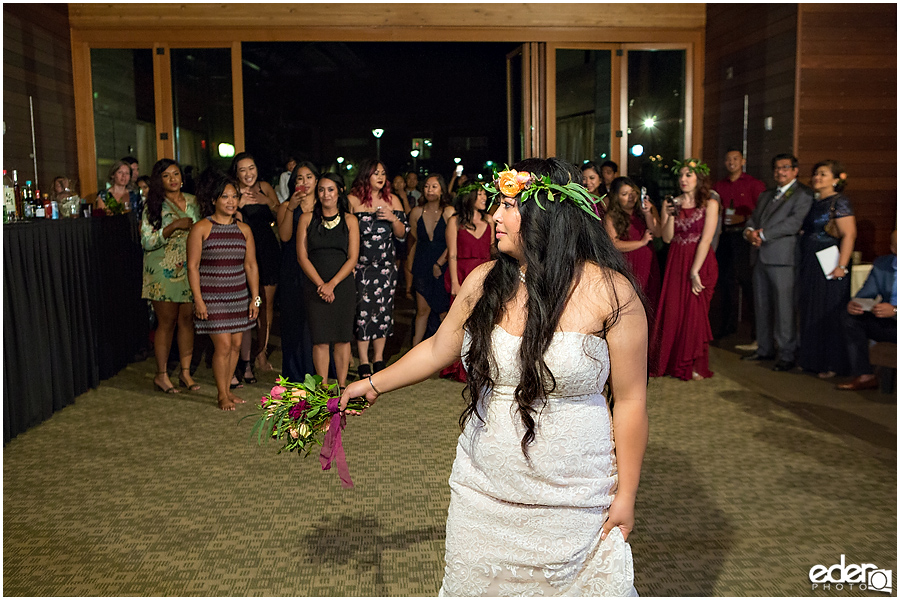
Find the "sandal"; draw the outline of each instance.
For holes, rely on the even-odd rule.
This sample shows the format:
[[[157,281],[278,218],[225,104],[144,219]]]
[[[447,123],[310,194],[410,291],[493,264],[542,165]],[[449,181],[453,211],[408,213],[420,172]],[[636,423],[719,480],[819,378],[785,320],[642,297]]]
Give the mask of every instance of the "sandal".
[[[235,375],[237,379],[251,385],[257,382],[250,360],[239,359]],[[247,374],[249,371],[249,377]]]
[[[824,371],[826,372],[821,372],[817,374],[818,378],[823,379],[828,379],[832,378],[836,376],[836,373],[833,371]]]
[[[154,380],[154,384],[162,393],[169,394],[176,394],[180,392],[173,386],[165,388]],[[163,374],[168,374],[167,370],[162,372],[157,372],[157,376]]]
[[[182,374],[179,377],[179,383],[181,387],[186,387],[190,391],[197,391],[201,389],[201,386],[195,382],[189,386],[185,380],[184,381],[183,374],[184,372],[188,372],[191,370],[188,368],[182,368],[181,370]]]

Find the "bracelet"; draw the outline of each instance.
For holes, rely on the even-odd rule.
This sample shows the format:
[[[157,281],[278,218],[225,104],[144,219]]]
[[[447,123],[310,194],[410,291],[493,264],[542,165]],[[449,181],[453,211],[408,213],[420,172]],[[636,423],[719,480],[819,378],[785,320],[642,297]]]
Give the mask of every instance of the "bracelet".
[[[844,265],[839,265],[839,269],[840,268],[845,272],[849,272],[849,270],[848,266]]]
[[[376,395],[381,395],[381,392],[378,391],[376,387],[375,387],[371,376],[368,377],[368,383],[369,381],[371,388],[372,386],[373,391],[375,391]]]
[[[257,307],[260,307],[262,303],[261,297],[257,295],[254,301],[254,305]]]

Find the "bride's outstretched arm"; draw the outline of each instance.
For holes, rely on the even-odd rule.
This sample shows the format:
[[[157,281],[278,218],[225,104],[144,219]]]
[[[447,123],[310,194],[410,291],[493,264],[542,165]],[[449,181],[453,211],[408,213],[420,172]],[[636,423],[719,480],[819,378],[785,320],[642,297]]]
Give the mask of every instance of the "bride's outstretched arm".
[[[617,292],[620,298],[629,298],[620,315],[619,320],[607,335],[610,360],[610,382],[614,398],[613,423],[618,471],[618,488],[616,496],[609,510],[609,517],[603,528],[602,538],[614,527],[619,527],[626,539],[634,526],[634,506],[644,454],[648,440],[648,417],[646,407],[647,379],[647,320],[641,303],[633,293],[629,294],[617,285]]]
[[[426,379],[439,370],[451,364],[460,357],[463,339],[463,327],[475,303],[480,298],[483,279],[494,263],[490,262],[476,268],[464,281],[457,297],[435,335],[415,346],[398,361],[369,378],[349,384],[342,395],[340,406],[343,411],[350,398],[365,396],[373,404],[378,395],[417,383]]]

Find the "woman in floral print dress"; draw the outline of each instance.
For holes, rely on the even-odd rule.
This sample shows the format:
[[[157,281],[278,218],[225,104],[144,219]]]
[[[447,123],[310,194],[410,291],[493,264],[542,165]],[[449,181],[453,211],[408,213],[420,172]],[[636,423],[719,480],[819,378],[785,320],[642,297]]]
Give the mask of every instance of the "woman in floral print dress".
[[[158,326],[153,339],[157,368],[154,384],[164,393],[177,393],[167,373],[167,363],[176,326],[178,326],[178,344],[181,371],[179,377],[180,384],[192,390],[200,389],[189,374],[194,336],[192,294],[187,276],[186,242],[191,226],[201,218],[200,208],[193,195],[182,192],[182,172],[178,163],[170,159],[162,159],[154,165],[151,175],[147,204],[142,216],[141,241],[144,252],[142,297],[151,301],[158,320]]]
[[[359,358],[358,374],[361,378],[383,369],[385,365],[383,354],[386,338],[392,334],[394,295],[398,279],[393,239],[404,240],[409,230],[406,214],[399,198],[392,193],[383,164],[377,161],[369,160],[362,164],[354,181],[349,198],[351,209],[359,221],[360,249],[355,275],[357,286],[357,314],[354,328]],[[370,366],[368,353],[370,341],[374,351],[374,360]]]

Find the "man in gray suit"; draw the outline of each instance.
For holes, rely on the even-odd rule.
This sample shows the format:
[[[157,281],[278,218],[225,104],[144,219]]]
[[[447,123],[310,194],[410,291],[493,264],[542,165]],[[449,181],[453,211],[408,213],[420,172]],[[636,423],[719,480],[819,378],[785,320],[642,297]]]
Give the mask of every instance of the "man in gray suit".
[[[778,359],[773,367],[773,371],[788,371],[794,368],[797,339],[795,307],[795,277],[799,231],[813,201],[813,192],[797,181],[798,159],[790,154],[778,154],[772,161],[776,188],[760,193],[756,208],[746,223],[743,236],[754,247],[750,261],[754,262],[753,281],[758,350],[752,355],[743,357],[744,360],[763,360],[776,358],[776,343],[778,350]]]

